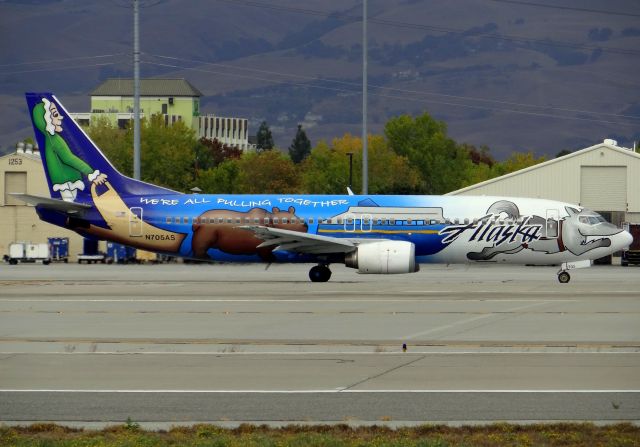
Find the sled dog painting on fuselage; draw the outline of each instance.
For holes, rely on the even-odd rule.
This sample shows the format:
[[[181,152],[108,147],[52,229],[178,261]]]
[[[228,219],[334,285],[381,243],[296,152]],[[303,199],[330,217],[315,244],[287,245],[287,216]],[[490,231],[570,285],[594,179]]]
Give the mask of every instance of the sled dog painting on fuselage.
[[[586,262],[608,255],[629,245],[632,239],[629,233],[607,223],[596,213],[572,204],[540,199],[503,197],[308,195],[188,195],[126,177],[116,170],[51,93],[27,93],[27,101],[49,186],[50,198],[16,193],[18,198],[33,204],[41,220],[73,230],[86,237],[114,241],[134,247],[180,257],[213,261],[314,263],[309,274],[311,281],[327,281],[330,277],[329,263],[343,263],[361,273],[414,273],[420,263],[502,262],[526,264],[560,264],[562,282],[568,282],[567,263]]]

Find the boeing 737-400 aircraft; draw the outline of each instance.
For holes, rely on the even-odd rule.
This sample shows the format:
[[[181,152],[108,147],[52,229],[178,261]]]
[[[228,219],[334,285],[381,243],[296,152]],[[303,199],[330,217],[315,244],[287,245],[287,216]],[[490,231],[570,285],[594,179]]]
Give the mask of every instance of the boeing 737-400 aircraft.
[[[455,263],[488,262],[560,265],[559,279],[563,284],[570,280],[568,269],[591,266],[591,261],[627,247],[633,241],[630,234],[605,221],[600,215],[576,205],[541,199],[502,197],[307,195],[202,195],[184,194],[126,177],[116,170],[51,93],[28,93],[26,97],[50,190],[50,197],[16,194],[25,202],[34,204],[41,220],[75,231],[84,237],[111,241],[172,256],[213,261],[314,263],[308,275],[313,282],[327,282],[331,276],[330,263],[343,263],[363,274],[395,274],[416,272],[420,263]]]

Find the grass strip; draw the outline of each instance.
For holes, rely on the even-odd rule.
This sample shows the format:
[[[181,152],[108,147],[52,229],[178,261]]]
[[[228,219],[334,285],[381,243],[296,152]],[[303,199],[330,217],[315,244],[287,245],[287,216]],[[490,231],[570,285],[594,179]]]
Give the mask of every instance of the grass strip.
[[[315,446],[330,447],[362,447],[366,446],[385,447],[413,446],[418,447],[494,447],[498,446],[591,447],[640,447],[640,427],[625,423],[601,426],[587,423],[570,423],[519,425],[499,423],[489,425],[452,427],[444,425],[427,425],[394,429],[383,426],[318,425],[308,426],[291,425],[281,428],[244,424],[232,429],[205,424],[175,427],[167,431],[149,431],[141,429],[139,424],[129,420],[126,424],[108,427],[101,430],[88,430],[71,428],[54,424],[36,424],[16,427],[0,426],[0,446],[78,447],[93,446],[107,447],[116,446],[178,446],[299,447]]]

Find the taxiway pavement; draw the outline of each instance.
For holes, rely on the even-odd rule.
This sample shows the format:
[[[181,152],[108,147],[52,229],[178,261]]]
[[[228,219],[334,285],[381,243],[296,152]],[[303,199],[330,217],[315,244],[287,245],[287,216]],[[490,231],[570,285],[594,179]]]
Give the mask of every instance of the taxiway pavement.
[[[573,272],[571,284],[558,284],[553,267],[495,266],[424,266],[419,273],[409,275],[367,276],[336,265],[330,283],[312,284],[306,278],[308,266],[274,265],[267,270],[259,265],[173,265],[150,266],[54,265],[0,266],[0,422],[23,423],[42,420],[75,423],[134,421],[168,423],[197,421],[344,422],[526,421],[543,420],[640,421],[640,269],[604,266]]]

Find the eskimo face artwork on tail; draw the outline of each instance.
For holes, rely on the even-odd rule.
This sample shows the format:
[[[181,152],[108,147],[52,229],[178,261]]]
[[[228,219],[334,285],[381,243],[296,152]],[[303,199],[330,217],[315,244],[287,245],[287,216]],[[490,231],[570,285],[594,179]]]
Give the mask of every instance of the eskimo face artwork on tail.
[[[26,99],[31,106],[31,114],[50,187],[51,197],[57,199],[56,194],[65,202],[74,202],[90,209],[75,210],[73,214],[63,216],[64,226],[83,235],[117,242],[149,250],[155,250],[168,253],[177,253],[185,234],[164,230],[145,221],[141,215],[136,215],[126,202],[127,197],[125,185],[133,182],[117,172],[71,118],[52,95],[29,94]],[[52,219],[58,224],[60,216],[45,210],[39,210],[42,220]],[[69,118],[67,126],[63,127],[64,118]],[[89,206],[92,202],[96,211]],[[140,229],[132,232],[133,227]]]
[[[442,243],[451,243],[461,238],[468,243],[475,243],[479,250],[466,252],[467,259],[473,261],[485,261],[496,260],[497,255],[514,255],[523,251],[538,252],[542,254],[570,254],[578,257],[595,249],[611,246],[611,237],[623,231],[607,222],[599,215],[585,209],[581,210],[565,205],[566,216],[562,218],[545,217],[536,215],[522,216],[516,204],[505,199],[494,203],[489,207],[485,216],[470,224],[448,226],[439,232],[445,236]],[[500,260],[508,260],[507,257]]]
[[[44,158],[46,162],[47,169],[52,185],[53,191],[59,192],[63,200],[71,202],[75,201],[78,191],[84,191],[85,187],[83,176],[96,185],[100,185],[106,182],[107,176],[91,166],[72,152],[65,140],[61,135],[63,129],[62,125],[63,117],[55,104],[46,98],[42,98],[42,102],[33,107],[33,122],[44,138]]]

